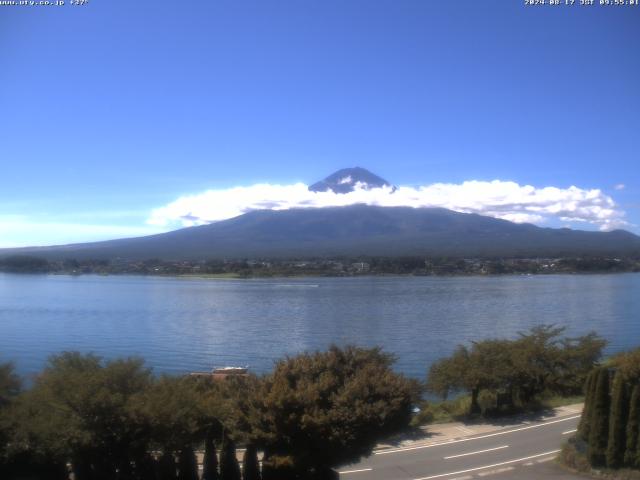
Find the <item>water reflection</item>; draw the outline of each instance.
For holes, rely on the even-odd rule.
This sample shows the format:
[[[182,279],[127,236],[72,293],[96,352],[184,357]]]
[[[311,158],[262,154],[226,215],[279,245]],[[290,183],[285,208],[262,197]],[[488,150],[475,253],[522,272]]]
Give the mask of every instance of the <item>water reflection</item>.
[[[340,344],[381,345],[398,356],[398,369],[421,378],[432,361],[451,352],[456,345],[480,338],[510,336],[543,322],[564,325],[570,335],[580,335],[594,329],[610,341],[609,352],[640,345],[640,274],[476,277],[454,278],[393,278],[387,277],[290,279],[227,281],[148,277],[28,276],[0,274],[0,359],[14,359],[21,373],[39,371],[49,354],[68,349],[95,352],[104,356],[141,355],[158,371],[178,373],[209,368],[215,364],[249,364],[254,371],[268,371],[276,358],[305,350],[323,348],[333,342]]]

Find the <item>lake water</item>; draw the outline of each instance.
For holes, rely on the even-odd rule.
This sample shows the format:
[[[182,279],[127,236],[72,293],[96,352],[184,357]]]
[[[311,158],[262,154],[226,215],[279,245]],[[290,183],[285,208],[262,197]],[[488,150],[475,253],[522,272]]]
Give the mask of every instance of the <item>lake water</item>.
[[[397,370],[422,379],[431,362],[452,352],[457,344],[488,337],[512,337],[534,325],[548,322],[566,326],[568,334],[579,335],[595,330],[609,340],[609,353],[640,345],[640,274],[471,277],[444,278],[422,277],[386,277],[220,280],[127,276],[57,276],[0,274],[0,361],[14,360],[19,373],[29,375],[42,368],[48,355],[65,350],[91,351],[106,357],[139,355],[157,372],[181,373],[227,365],[249,365],[254,372],[268,372],[276,358],[306,350],[322,349],[331,344],[379,345],[398,356]]]

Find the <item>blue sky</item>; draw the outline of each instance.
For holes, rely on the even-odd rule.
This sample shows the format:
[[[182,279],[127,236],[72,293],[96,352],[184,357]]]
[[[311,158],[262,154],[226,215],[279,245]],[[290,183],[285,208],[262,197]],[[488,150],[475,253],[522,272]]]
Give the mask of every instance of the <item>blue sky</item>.
[[[73,242],[153,233],[181,226],[178,211],[156,222],[158,215],[188,197],[191,203],[236,200],[233,186],[310,184],[343,167],[360,165],[400,186],[450,185],[437,191],[471,197],[472,211],[485,212],[478,188],[462,188],[463,182],[497,180],[495,195],[522,195],[513,185],[532,186],[547,209],[538,224],[593,229],[620,226],[640,234],[640,53],[640,7],[526,7],[522,1],[327,0],[319,1],[157,1],[91,0],[86,6],[42,7],[0,7],[0,176],[0,247]],[[580,212],[584,201],[591,210],[571,216],[553,214],[559,207],[545,203],[551,187],[566,193],[572,185],[581,191],[564,199]],[[612,212],[612,222],[588,221],[604,203]]]

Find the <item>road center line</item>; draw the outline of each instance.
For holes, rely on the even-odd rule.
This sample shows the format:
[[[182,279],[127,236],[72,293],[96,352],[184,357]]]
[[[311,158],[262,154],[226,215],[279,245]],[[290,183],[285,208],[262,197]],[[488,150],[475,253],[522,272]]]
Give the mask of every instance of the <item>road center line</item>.
[[[561,450],[555,450],[530,456],[503,462],[459,471],[435,475],[424,477],[419,478],[413,480],[428,480],[454,475],[458,475],[475,471],[487,469],[524,461],[536,458],[556,454]]]
[[[482,477],[491,475],[495,475],[501,473],[514,470],[516,468],[512,466],[508,466],[510,467],[505,467],[487,471],[478,473],[478,477]]]
[[[374,455],[383,455],[402,452],[435,447],[439,446],[476,440],[522,431],[536,428],[540,428],[549,425],[580,418],[581,415],[576,415],[535,425],[531,425],[506,431],[501,431],[494,433],[468,438],[465,438],[457,440],[451,440],[432,444],[415,446],[416,447],[406,447],[390,450],[386,450],[374,452]]]
[[[337,473],[341,474],[345,474],[358,473],[363,472],[372,471],[372,468],[363,468],[365,469],[350,470],[344,471],[340,471]]]
[[[461,454],[444,457],[445,460],[451,459],[478,454],[484,453],[497,450],[504,449],[509,447],[509,445],[505,445],[501,446],[488,449],[472,452]]]

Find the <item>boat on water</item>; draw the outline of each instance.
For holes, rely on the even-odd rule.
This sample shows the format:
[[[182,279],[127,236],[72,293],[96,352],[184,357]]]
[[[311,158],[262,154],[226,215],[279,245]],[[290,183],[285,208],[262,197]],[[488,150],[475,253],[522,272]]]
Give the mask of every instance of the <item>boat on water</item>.
[[[235,366],[227,366],[223,367],[215,367],[209,372],[192,372],[189,374],[190,376],[209,377],[216,379],[220,379],[225,378],[229,376],[246,376],[249,370],[248,366],[243,367]]]

